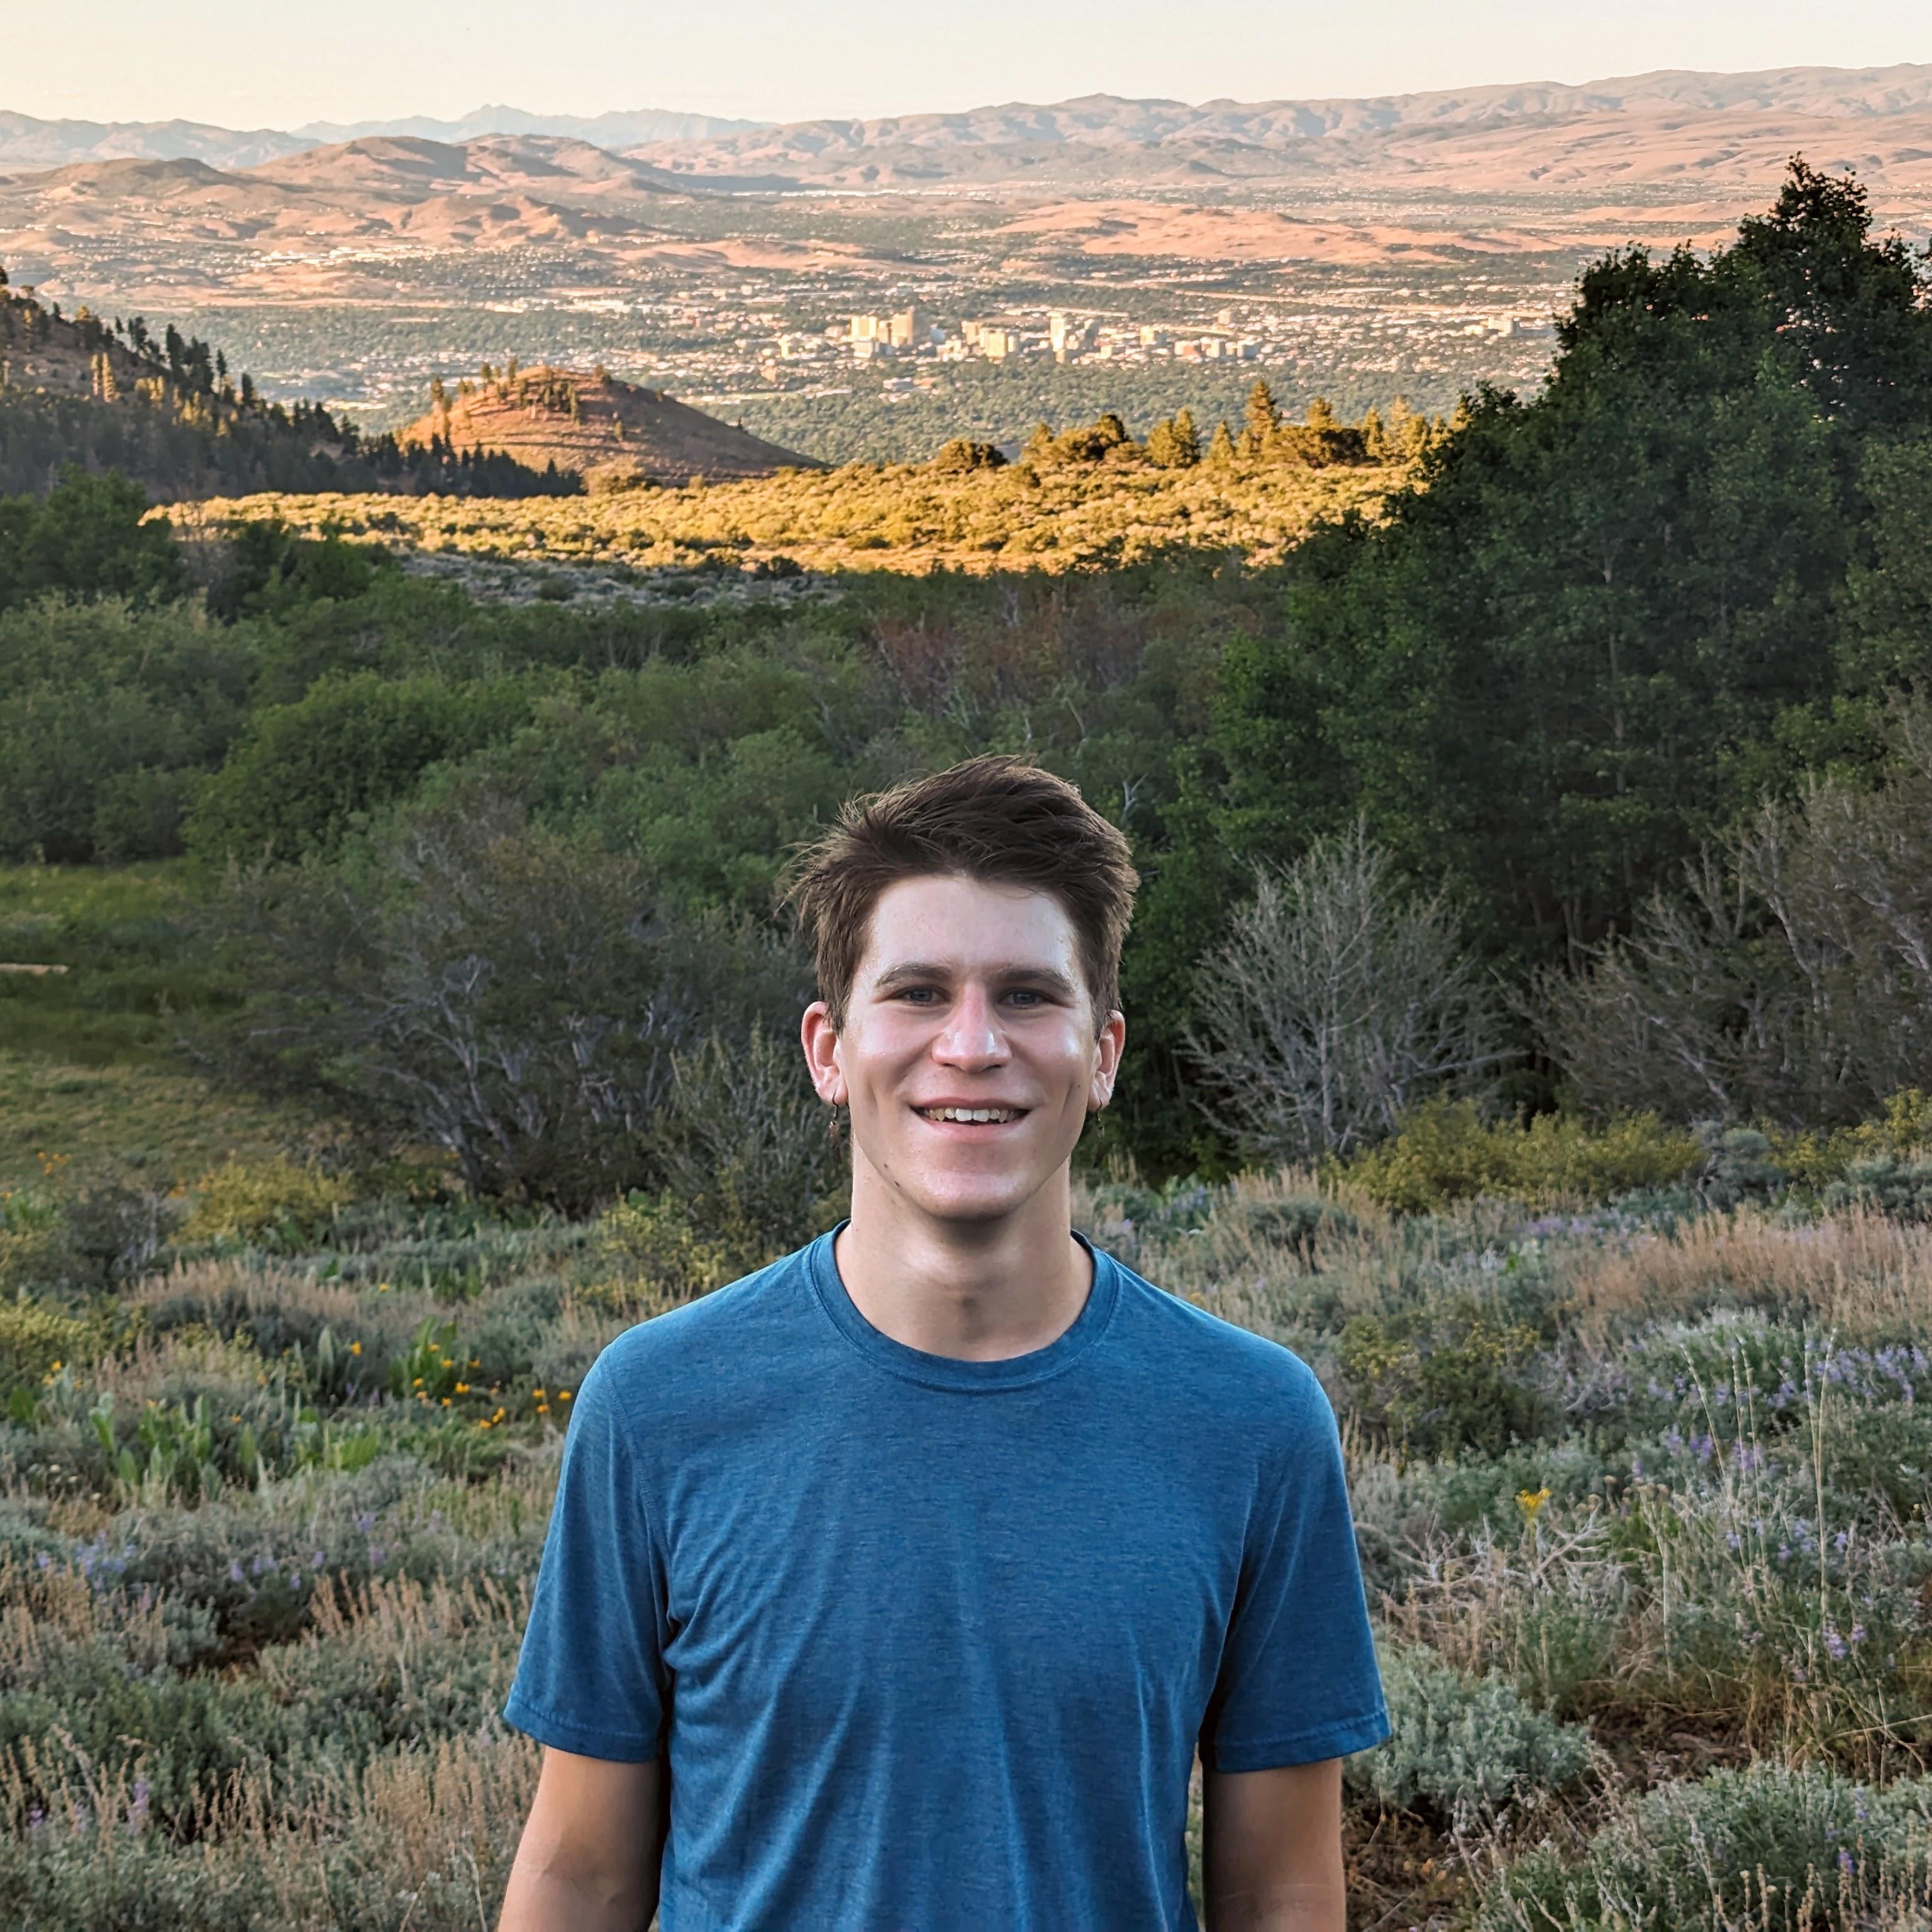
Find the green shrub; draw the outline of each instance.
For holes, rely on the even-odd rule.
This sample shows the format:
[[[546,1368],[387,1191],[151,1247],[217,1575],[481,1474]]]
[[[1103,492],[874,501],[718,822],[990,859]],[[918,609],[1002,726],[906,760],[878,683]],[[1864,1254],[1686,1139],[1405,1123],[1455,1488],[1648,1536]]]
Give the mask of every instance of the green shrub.
[[[1570,1863],[1554,1849],[1540,1848],[1519,1858],[1484,1889],[1475,1921],[1482,1932],[1809,1932],[1810,1929],[1922,1926],[1932,1855],[1932,1780],[1906,1780],[1877,1792],[1826,1769],[1760,1766],[1745,1771],[1720,1770],[1700,1783],[1667,1784],[1640,1796],[1592,1838],[1580,1860]]]
[[[1471,1449],[1492,1456],[1542,1433],[1550,1422],[1547,1405],[1529,1377],[1539,1339],[1534,1330],[1466,1298],[1446,1305],[1425,1306],[1388,1315],[1357,1316],[1346,1324],[1336,1343],[1336,1360],[1346,1385],[1346,1408],[1404,1460]]]
[[[34,1300],[0,1301],[0,1398],[17,1389],[34,1390],[62,1366],[89,1357],[101,1348],[105,1339],[100,1324],[92,1319],[62,1312]]]
[[[336,1211],[349,1203],[354,1192],[348,1180],[284,1156],[248,1162],[232,1156],[194,1184],[190,1209],[181,1233],[184,1241],[242,1241],[263,1246],[295,1248],[311,1243],[328,1228]]]
[[[524,720],[536,691],[526,680],[507,678],[456,686],[430,676],[398,678],[370,670],[320,678],[296,702],[256,709],[222,766],[199,790],[188,825],[190,850],[217,866],[234,857],[250,862],[268,850],[277,862],[335,853],[355,819],[406,797],[430,764],[465,754],[506,737]]]
[[[1396,1811],[1424,1808],[1446,1819],[1473,1808],[1520,1803],[1572,1782],[1595,1766],[1600,1756],[1585,1726],[1562,1723],[1526,1704],[1515,1685],[1497,1673],[1472,1679],[1421,1647],[1384,1646],[1380,1662],[1393,1731],[1390,1739],[1372,1751],[1349,1758],[1344,1769],[1348,1790]]]
[[[1901,1222],[1922,1223],[1932,1222],[1932,1160],[1880,1154],[1850,1162],[1843,1179],[1824,1189],[1820,1202],[1828,1212],[1861,1208]]]
[[[728,1240],[700,1233],[684,1202],[669,1192],[655,1196],[635,1191],[598,1217],[586,1250],[587,1279],[578,1292],[589,1304],[616,1310],[667,1306],[701,1295],[729,1282],[742,1273]]]
[[[1550,1205],[1561,1201],[1601,1202],[1638,1189],[1664,1187],[1700,1169],[1706,1155],[1694,1136],[1666,1127],[1654,1114],[1626,1115],[1597,1126],[1569,1115],[1538,1115],[1525,1125],[1485,1120],[1472,1102],[1436,1100],[1411,1112],[1394,1136],[1337,1167],[1339,1174],[1370,1198],[1402,1213],[1430,1213],[1456,1200],[1489,1196]]]

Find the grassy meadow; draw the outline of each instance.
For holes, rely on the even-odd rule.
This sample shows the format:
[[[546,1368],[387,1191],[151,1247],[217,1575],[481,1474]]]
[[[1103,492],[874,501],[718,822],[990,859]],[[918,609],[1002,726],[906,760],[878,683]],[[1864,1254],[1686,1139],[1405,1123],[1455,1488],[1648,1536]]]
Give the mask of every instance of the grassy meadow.
[[[1164,1287],[1301,1352],[1322,1372],[1339,1409],[1396,1734],[1347,1770],[1353,1923],[1378,1927],[1856,1928],[1932,1924],[1932,1229],[1811,1166],[1753,1136],[1711,1145],[1649,1122],[1614,1133],[1490,1127],[1447,1109],[1350,1165],[1147,1188],[1117,1174],[1082,1182],[1081,1225]],[[575,1387],[604,1343],[712,1280],[633,1205],[578,1221],[466,1200],[427,1165],[379,1175],[340,1165],[296,1116],[217,1102],[158,1052],[170,1006],[214,999],[170,869],[19,869],[0,878],[3,950],[73,964],[0,992],[10,1106],[0,1222],[0,1924],[28,1928],[488,1928],[536,1771],[536,1749],[500,1723]],[[44,1110],[23,1137],[12,1102],[37,1094]]]
[[[1176,548],[1240,554],[1258,566],[1277,562],[1318,518],[1376,508],[1406,476],[1408,465],[1396,460],[1322,466],[1239,460],[1171,469],[1156,466],[1132,452],[1102,462],[1025,460],[1003,468],[945,472],[928,465],[849,464],[828,472],[785,472],[772,478],[557,500],[268,494],[170,508],[170,518],[184,528],[275,518],[300,535],[338,534],[437,556],[549,566],[568,587],[575,572],[663,573],[770,567],[780,559],[811,572],[1052,570],[1130,563]]]

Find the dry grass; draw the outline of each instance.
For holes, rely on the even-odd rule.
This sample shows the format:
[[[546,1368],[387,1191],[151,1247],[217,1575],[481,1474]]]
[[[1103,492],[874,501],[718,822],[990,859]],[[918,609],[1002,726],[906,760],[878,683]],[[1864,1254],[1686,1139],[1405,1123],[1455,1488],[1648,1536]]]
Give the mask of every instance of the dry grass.
[[[1233,464],[1164,470],[1140,461],[1014,465],[998,470],[941,475],[919,466],[849,464],[836,470],[680,488],[636,490],[581,499],[496,500],[266,494],[172,507],[166,512],[178,528],[274,518],[309,536],[332,528],[351,538],[382,540],[408,551],[515,560],[532,565],[622,566],[634,572],[684,572],[710,561],[737,570],[781,556],[813,571],[1055,570],[1126,561],[1175,547],[1240,554],[1252,565],[1278,562],[1317,519],[1358,508],[1372,513],[1408,476],[1403,465]]]
[[[1616,1335],[1650,1322],[1694,1317],[1720,1304],[1756,1309],[1776,1317],[1811,1320],[1846,1340],[1922,1325],[1932,1304],[1932,1228],[1904,1225],[1857,1210],[1794,1228],[1748,1209],[1699,1216],[1668,1232],[1642,1232],[1624,1243],[1576,1249],[1565,1268],[1566,1317],[1585,1353],[1606,1350]]]

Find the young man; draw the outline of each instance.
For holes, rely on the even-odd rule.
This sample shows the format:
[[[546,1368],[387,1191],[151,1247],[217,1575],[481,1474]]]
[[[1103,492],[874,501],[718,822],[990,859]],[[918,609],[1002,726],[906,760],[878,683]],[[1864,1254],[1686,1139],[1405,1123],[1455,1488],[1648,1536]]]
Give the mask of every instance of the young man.
[[[656,1906],[663,1932],[1174,1932],[1192,1927],[1183,1833],[1195,1753],[1204,1766],[1206,1911],[1210,1932],[1343,1932],[1340,1758],[1388,1734],[1330,1409],[1312,1373],[1291,1353],[1154,1288],[1072,1232],[1070,1160],[1086,1116],[1108,1102],[1124,1043],[1117,968],[1136,881],[1124,839],[1064,783],[1013,760],[984,758],[849,807],[796,875],[792,898],[814,949],[821,998],[804,1015],[802,1045],[819,1094],[849,1114],[854,1167],[850,1220],[796,1255],[618,1338],[581,1384],[508,1719],[549,1748],[508,1890],[503,1932],[641,1932]]]

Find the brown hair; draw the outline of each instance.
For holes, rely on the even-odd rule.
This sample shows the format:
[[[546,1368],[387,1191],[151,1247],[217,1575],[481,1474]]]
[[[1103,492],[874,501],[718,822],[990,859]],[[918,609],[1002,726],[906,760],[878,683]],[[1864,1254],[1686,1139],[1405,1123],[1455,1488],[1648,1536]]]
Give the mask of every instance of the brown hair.
[[[947,875],[1044,890],[1060,902],[1074,928],[1083,971],[1099,1024],[1118,1004],[1118,962],[1138,880],[1124,834],[1086,803],[1074,786],[1016,756],[987,755],[845,803],[834,826],[797,856],[783,891],[813,952],[819,990],[836,1027],[844,1024],[846,1006],[868,939],[872,910],[886,890],[908,878]]]

